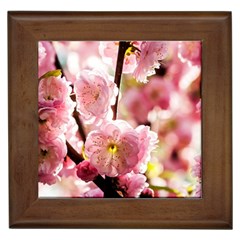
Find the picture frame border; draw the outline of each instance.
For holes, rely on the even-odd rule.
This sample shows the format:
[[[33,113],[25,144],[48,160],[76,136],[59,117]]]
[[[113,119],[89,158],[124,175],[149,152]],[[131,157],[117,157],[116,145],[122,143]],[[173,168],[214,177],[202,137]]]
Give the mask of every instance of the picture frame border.
[[[232,63],[232,43],[231,12],[27,12],[9,11],[8,16],[8,85],[9,127],[9,228],[163,228],[208,229],[232,229]],[[202,180],[203,198],[194,198],[114,199],[74,198],[38,198],[38,113],[37,109],[38,95],[38,43],[42,40],[60,41],[141,40],[202,40],[202,81],[201,85],[202,107]]]

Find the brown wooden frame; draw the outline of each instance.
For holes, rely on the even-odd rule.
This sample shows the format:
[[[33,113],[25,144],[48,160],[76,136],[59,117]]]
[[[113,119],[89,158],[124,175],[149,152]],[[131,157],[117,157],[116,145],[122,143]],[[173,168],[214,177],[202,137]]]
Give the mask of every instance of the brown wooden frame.
[[[231,43],[231,12],[104,12],[8,12],[9,96],[9,182],[10,228],[34,228],[38,227],[51,228],[192,228],[215,228],[232,229],[232,169],[231,106]],[[37,79],[37,44],[39,40],[135,40],[203,40],[202,83],[202,140],[203,176],[203,199],[76,199],[66,198],[38,199],[37,170],[38,146]]]

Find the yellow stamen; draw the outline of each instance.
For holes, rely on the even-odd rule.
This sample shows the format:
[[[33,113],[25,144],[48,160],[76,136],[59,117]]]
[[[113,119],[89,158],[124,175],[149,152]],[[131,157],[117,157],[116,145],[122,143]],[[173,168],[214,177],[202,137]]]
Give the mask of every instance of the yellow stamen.
[[[83,144],[82,149],[82,155],[85,160],[89,159],[88,158],[85,153],[85,146]]]
[[[118,149],[116,145],[114,144],[110,144],[108,147],[108,151],[113,154],[115,154],[116,153]]]
[[[126,56],[130,56],[130,55],[135,53],[136,52],[140,52],[140,50],[136,47],[132,45],[130,45],[126,51],[125,54]]]
[[[128,56],[129,56],[135,52],[135,48],[134,50],[133,46],[131,46],[126,50],[125,55]]]

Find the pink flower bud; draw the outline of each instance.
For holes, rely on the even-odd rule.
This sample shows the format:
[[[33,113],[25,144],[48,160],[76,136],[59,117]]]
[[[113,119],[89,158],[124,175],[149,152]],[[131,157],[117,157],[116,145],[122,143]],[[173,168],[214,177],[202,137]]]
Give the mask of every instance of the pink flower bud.
[[[144,188],[140,196],[142,198],[153,198],[154,196],[154,191],[152,189],[148,188]]]
[[[81,179],[86,182],[93,181],[96,177],[98,175],[98,171],[97,170],[94,166],[91,165],[89,161],[86,160],[78,164],[77,169],[77,176]]]

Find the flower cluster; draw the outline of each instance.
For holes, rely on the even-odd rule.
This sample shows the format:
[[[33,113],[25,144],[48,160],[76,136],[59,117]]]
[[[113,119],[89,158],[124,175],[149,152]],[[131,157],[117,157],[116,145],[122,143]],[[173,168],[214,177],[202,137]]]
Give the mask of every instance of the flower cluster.
[[[71,88],[69,84],[65,79],[58,76],[51,76],[51,72],[49,72],[48,77],[44,77],[40,80],[38,90],[38,102],[39,124],[39,181],[45,183],[51,184],[56,182],[57,175],[61,169],[64,158],[66,156],[67,152],[65,135],[64,135],[67,130],[67,126],[70,119],[75,106],[75,103],[70,99]]]
[[[88,197],[108,197],[114,193],[120,197],[176,197],[201,196],[201,165],[200,160],[192,161],[198,154],[200,159],[200,145],[201,103],[200,92],[201,70],[201,41],[132,41],[126,42],[123,58],[119,60],[120,42],[116,41],[94,42],[46,42],[39,42],[39,56],[38,60],[39,72],[38,104],[39,124],[39,167],[38,171],[40,196],[53,196]],[[121,77],[115,75],[115,71],[119,73],[120,60],[123,65]],[[62,71],[55,70],[61,66]]]
[[[123,73],[132,73],[135,79],[140,82],[147,83],[148,81],[147,77],[151,76],[155,74],[155,69],[160,67],[160,61],[167,57],[167,42],[160,41],[156,42],[148,41],[141,42],[137,41],[133,41],[130,45],[126,52],[124,60],[123,69]],[[101,42],[99,48],[100,55],[103,57],[104,62],[111,65],[116,66],[117,57],[118,49],[118,42]]]

